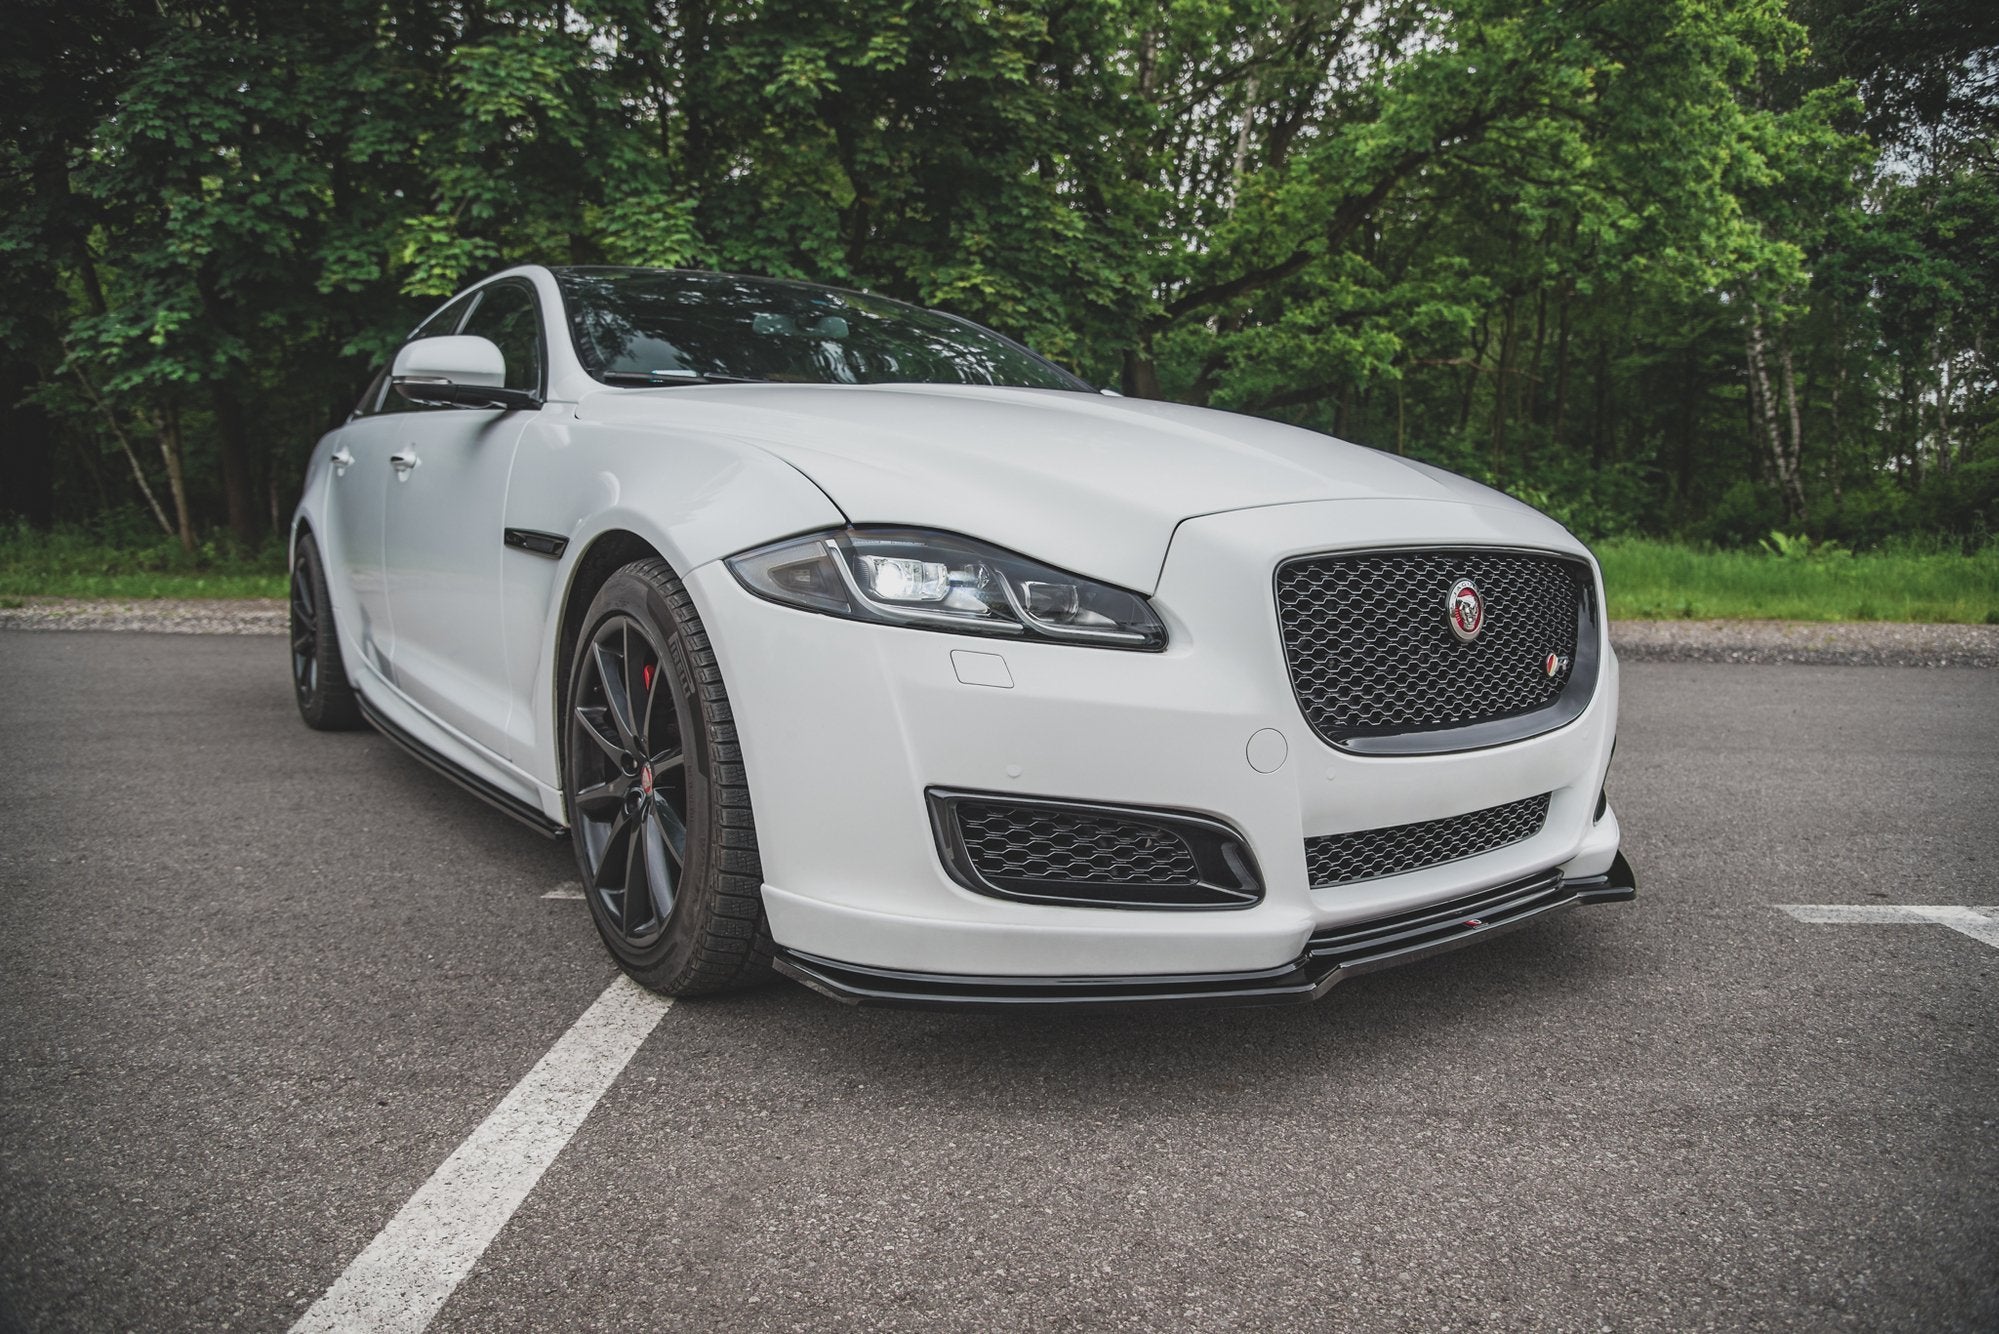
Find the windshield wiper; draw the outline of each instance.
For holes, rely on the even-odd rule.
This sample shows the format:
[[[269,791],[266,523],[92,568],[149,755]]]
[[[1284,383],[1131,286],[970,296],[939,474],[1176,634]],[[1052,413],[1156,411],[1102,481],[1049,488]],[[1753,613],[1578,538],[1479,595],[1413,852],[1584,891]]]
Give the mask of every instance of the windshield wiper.
[[[738,377],[704,372],[674,370],[670,371],[635,372],[617,371],[605,372],[600,378],[607,384],[649,387],[666,387],[685,384],[715,383],[732,384],[763,383],[767,381],[746,377]]]

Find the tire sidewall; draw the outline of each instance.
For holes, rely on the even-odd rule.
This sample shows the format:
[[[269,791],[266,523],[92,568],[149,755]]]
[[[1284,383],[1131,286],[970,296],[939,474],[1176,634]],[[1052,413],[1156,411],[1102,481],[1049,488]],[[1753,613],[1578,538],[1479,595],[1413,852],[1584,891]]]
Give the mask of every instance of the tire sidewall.
[[[686,857],[667,924],[656,940],[640,948],[624,938],[591,882],[592,872],[582,837],[571,837],[591,914],[607,946],[620,963],[656,989],[671,990],[695,970],[701,937],[700,924],[712,909],[717,874],[713,746],[707,715],[702,710],[680,616],[657,587],[628,568],[616,571],[592,601],[571,652],[561,725],[564,808],[578,786],[570,740],[573,711],[582,691],[589,647],[607,620],[622,613],[642,625],[666,673],[680,721],[686,764]]]
[[[294,697],[302,717],[312,727],[323,728],[333,721],[329,688],[337,682],[344,683],[344,669],[339,653],[327,579],[316,543],[310,534],[300,534],[291,575],[294,584],[302,577],[308,581],[315,608],[314,644],[315,680],[311,690],[303,689],[293,671]],[[294,595],[288,598],[288,627],[296,634]],[[292,660],[288,645],[288,668]]]

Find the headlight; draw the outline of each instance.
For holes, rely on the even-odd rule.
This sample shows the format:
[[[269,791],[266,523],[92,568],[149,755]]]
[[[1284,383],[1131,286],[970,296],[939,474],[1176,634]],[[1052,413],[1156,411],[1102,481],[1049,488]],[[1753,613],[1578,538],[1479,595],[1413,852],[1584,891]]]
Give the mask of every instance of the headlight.
[[[1062,572],[965,537],[921,530],[874,528],[845,530],[792,539],[736,555],[726,561],[738,580],[754,594],[792,606],[863,620],[975,634],[1082,643],[1153,651],[1165,647],[1165,628],[1144,597]]]

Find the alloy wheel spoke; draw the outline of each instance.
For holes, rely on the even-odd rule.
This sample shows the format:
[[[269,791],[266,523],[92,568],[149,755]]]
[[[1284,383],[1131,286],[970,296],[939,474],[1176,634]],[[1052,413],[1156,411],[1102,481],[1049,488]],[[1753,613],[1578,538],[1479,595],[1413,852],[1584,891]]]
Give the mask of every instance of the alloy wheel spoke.
[[[663,921],[670,912],[674,899],[676,876],[674,868],[678,861],[668,847],[658,820],[649,818],[645,820],[643,834],[645,889],[655,913]]]
[[[685,867],[687,832],[683,818],[665,801],[657,801],[653,804],[652,818],[647,821],[649,837],[656,831],[676,866]]]
[[[646,866],[646,851],[642,828],[642,818],[636,818],[627,823],[631,834],[628,838],[620,916],[622,929],[627,936],[634,936],[652,919],[651,891]]]
[[[614,891],[620,890],[624,884],[618,878],[628,870],[635,821],[621,811],[612,821],[594,869],[593,880],[595,888]]]
[[[631,748],[634,754],[643,754],[648,747],[648,735],[650,724],[651,685],[646,678],[644,659],[648,644],[642,635],[634,635],[630,621],[624,627],[622,663],[624,674],[625,697],[635,743]]]
[[[604,699],[605,710],[616,729],[618,743],[625,753],[636,754],[642,749],[638,742],[631,713],[632,702],[621,665],[601,641],[592,645],[593,663]]]
[[[656,782],[662,782],[666,776],[685,768],[686,758],[684,751],[677,746],[663,751],[648,760],[649,767],[653,770]]]
[[[592,717],[592,713],[601,711],[579,706],[574,711],[575,717],[581,729],[604,753],[615,768],[621,761],[624,753],[616,737],[607,733],[602,722]]]
[[[619,773],[602,782],[587,786],[575,792],[572,805],[579,814],[603,816],[607,812],[622,808],[631,781]]]

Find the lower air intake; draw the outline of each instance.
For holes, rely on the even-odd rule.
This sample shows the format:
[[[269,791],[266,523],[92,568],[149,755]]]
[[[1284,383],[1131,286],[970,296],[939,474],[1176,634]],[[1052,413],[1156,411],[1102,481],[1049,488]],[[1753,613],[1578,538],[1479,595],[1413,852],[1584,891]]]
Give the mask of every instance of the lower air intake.
[[[964,887],[1001,897],[1084,906],[1127,908],[1228,908],[1248,906],[1261,898],[1261,886],[1246,847],[1233,830],[1217,821],[1180,812],[933,790],[930,795],[933,824],[945,868]]]
[[[1543,828],[1552,794],[1543,794],[1459,816],[1306,839],[1305,844],[1309,880],[1313,888],[1325,888],[1414,871],[1483,854],[1530,838]]]

